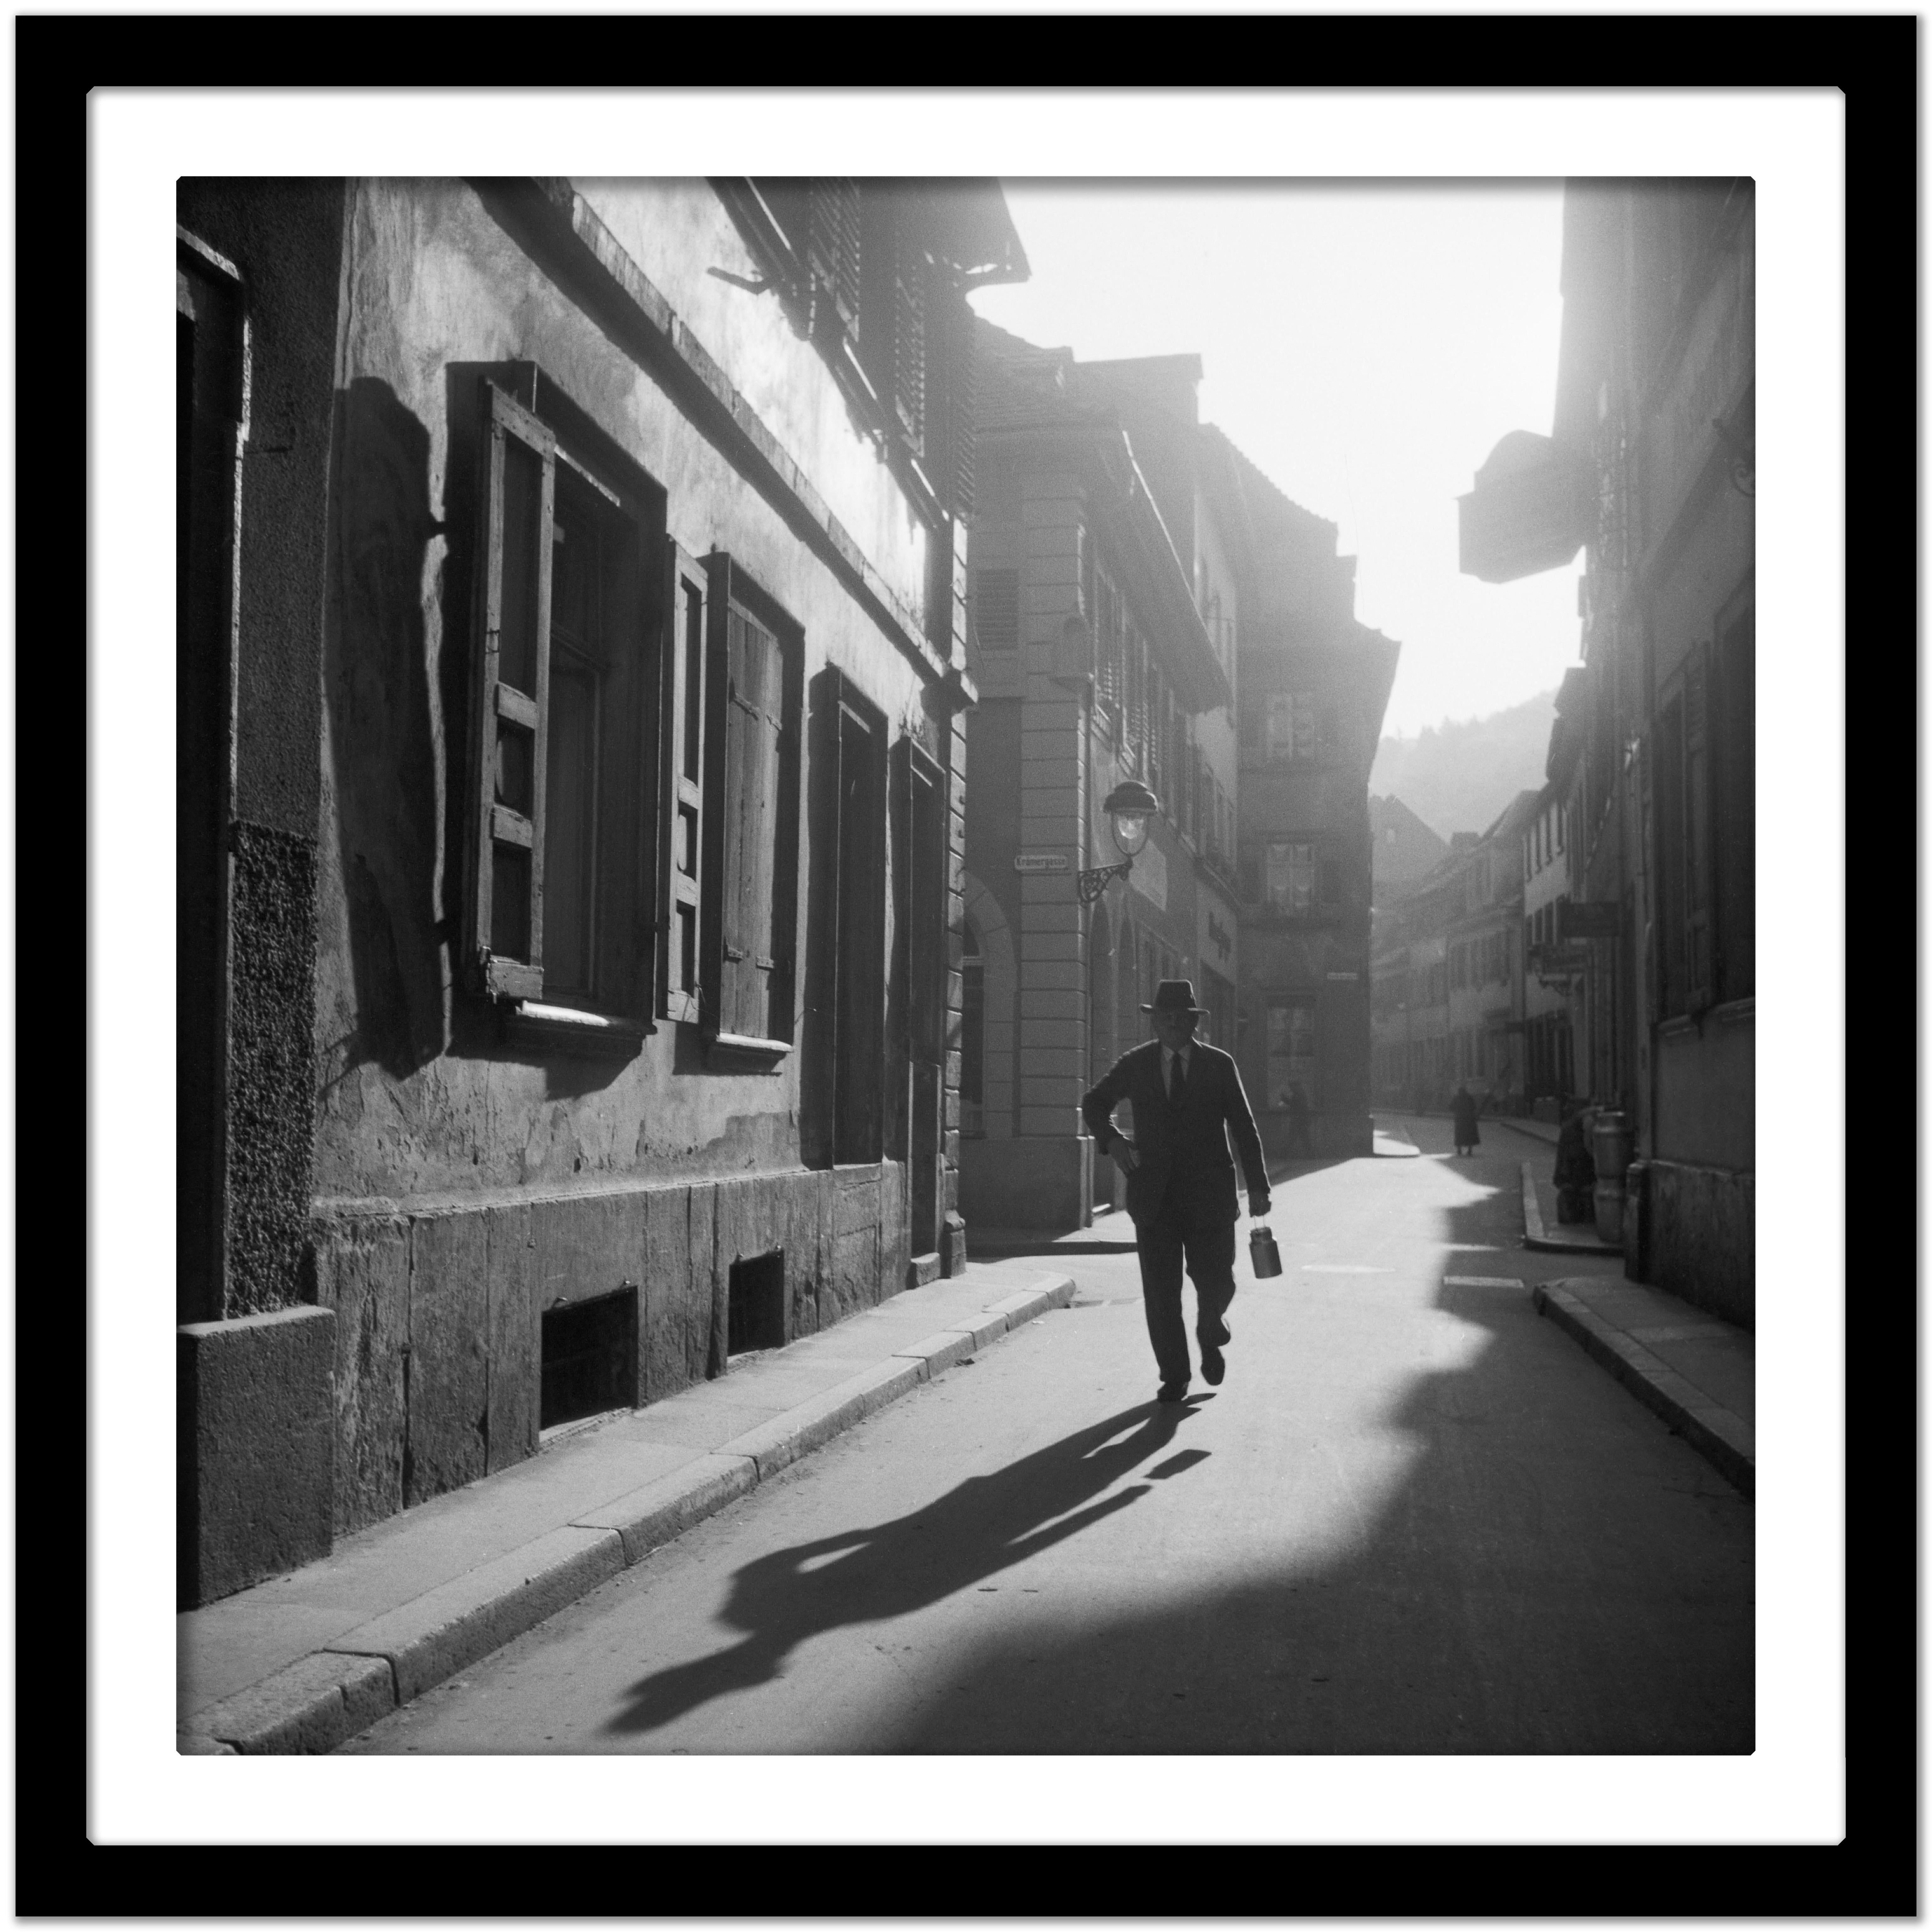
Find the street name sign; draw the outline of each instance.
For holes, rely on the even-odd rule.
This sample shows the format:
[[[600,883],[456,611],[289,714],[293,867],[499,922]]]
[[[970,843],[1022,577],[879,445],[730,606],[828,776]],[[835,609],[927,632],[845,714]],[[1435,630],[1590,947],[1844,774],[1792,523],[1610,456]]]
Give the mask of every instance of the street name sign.
[[[1070,869],[1070,862],[1066,854],[1056,852],[1022,852],[1016,854],[1013,862],[1015,872],[1022,873],[1047,873],[1064,874]]]

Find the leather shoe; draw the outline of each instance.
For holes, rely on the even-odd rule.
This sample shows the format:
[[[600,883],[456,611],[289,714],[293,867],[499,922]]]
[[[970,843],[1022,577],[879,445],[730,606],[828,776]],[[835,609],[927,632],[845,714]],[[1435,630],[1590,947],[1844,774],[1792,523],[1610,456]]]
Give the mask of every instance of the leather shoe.
[[[1185,1400],[1189,1384],[1184,1382],[1162,1382],[1158,1390],[1157,1400],[1162,1403],[1179,1403]]]
[[[1219,1347],[1203,1346],[1201,1356],[1201,1368],[1204,1379],[1211,1386],[1217,1386],[1223,1381],[1226,1366],[1224,1358]]]

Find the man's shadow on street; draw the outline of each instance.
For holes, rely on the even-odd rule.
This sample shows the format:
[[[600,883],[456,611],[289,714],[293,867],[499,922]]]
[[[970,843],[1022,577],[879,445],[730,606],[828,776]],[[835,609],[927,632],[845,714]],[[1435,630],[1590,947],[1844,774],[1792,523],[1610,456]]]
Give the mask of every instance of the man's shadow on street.
[[[1100,1501],[1090,1501],[1142,1462],[1165,1449],[1194,1408],[1211,1396],[1184,1404],[1142,1403],[1068,1436],[990,1475],[970,1478],[917,1511],[880,1524],[774,1552],[736,1571],[722,1621],[747,1634],[731,1648],[649,1674],[628,1688],[629,1706],[606,1723],[606,1732],[630,1735],[653,1730],[717,1696],[771,1681],[794,1648],[808,1638],[844,1625],[885,1621],[935,1603],[1047,1549],[1133,1503],[1151,1487],[1144,1481]],[[1169,1477],[1205,1459],[1204,1452],[1178,1455],[1149,1475]]]

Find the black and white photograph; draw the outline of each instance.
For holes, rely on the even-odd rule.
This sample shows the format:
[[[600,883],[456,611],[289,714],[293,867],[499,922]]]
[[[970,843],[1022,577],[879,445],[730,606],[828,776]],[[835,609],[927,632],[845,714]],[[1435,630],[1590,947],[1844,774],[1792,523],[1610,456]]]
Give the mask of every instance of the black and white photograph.
[[[1798,1730],[1760,1702],[1766,1670],[1838,1632],[1760,1613],[1796,1556],[1784,1498],[1760,1539],[1760,1399],[1792,1427],[1782,1364],[1842,1346],[1789,1328],[1790,1244],[1766,1261],[1768,1370],[1759,1365],[1758,362],[1761,206],[1785,192],[1754,125],[1661,119],[1640,166],[1606,164],[1622,141],[1613,101],[1520,164],[1472,133],[1467,158],[1312,165],[1293,140],[1274,167],[874,139],[868,166],[693,172],[641,143],[634,166],[601,116],[580,172],[417,135],[386,166],[217,166],[185,138],[167,182],[175,270],[172,1466],[156,1468],[148,1546],[172,1590],[172,1751],[184,1782],[262,1757],[354,1759],[365,1795],[412,1789],[404,1761],[655,1760],[652,1792],[756,1794],[946,1762],[959,1791],[1203,1764],[1252,1787],[1186,1831],[1333,1842],[1342,1806],[1426,1785],[1531,1794],[1520,1830],[1571,1832],[1587,1794],[1613,1789],[1635,1831],[1804,1838],[1829,1802],[1802,1789],[1829,1714]],[[1792,335],[1836,344],[1800,304],[1766,335],[1787,367]]]

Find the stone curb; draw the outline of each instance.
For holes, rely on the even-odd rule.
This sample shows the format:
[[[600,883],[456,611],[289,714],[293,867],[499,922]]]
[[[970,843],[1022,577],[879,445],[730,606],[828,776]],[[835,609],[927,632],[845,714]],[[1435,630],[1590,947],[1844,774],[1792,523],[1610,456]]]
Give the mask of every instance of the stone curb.
[[[330,1641],[325,1651],[386,1658],[394,1672],[397,1702],[405,1702],[554,1613],[626,1568],[623,1541],[615,1530],[565,1526],[447,1582]]]
[[[834,1436],[1015,1328],[1073,1299],[1072,1277],[1054,1274],[987,1306],[981,1319],[938,1332],[674,1472],[334,1639],[324,1648],[184,1720],[177,1733],[179,1755],[328,1753],[400,1706],[541,1622]]]
[[[1022,1234],[1001,1239],[994,1237],[975,1239],[974,1256],[992,1260],[1023,1258],[1037,1256],[1058,1259],[1066,1256],[1137,1252],[1136,1240],[1113,1236],[1077,1239],[1069,1236],[1045,1234],[1031,1238]]]
[[[1534,1175],[1534,1162],[1526,1161],[1522,1163],[1522,1197],[1525,1224],[1524,1247],[1534,1252],[1592,1253],[1615,1256],[1623,1253],[1621,1246],[1612,1246],[1594,1235],[1586,1240],[1550,1232],[1543,1217]]]
[[[1648,1408],[1665,1420],[1748,1498],[1754,1500],[1754,1432],[1740,1417],[1713,1400],[1640,1343],[1600,1317],[1558,1282],[1536,1286],[1532,1294],[1538,1312],[1554,1320]]]
[[[755,1464],[758,1480],[763,1481],[928,1378],[930,1373],[925,1361],[893,1358],[851,1377],[771,1420],[721,1444],[716,1454],[745,1458]]]
[[[622,1540],[626,1565],[632,1564],[754,1487],[759,1478],[756,1462],[742,1455],[708,1454],[574,1520],[577,1528],[614,1529]]]
[[[333,1654],[325,1651],[310,1654],[187,1720],[177,1740],[180,1754],[304,1754],[326,1751],[388,1713],[396,1705],[393,1670],[388,1660],[380,1658]]]

